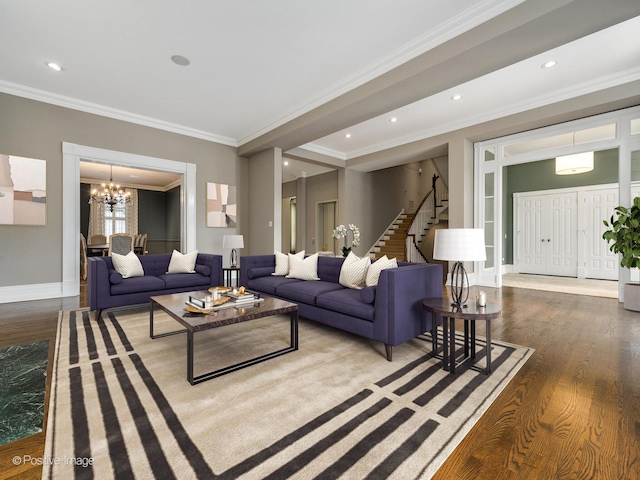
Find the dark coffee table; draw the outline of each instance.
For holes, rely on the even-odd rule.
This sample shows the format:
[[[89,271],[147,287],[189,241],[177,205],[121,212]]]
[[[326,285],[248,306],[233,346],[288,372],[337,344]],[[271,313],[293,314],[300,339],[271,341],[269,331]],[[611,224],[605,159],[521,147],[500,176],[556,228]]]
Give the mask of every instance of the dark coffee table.
[[[296,304],[264,295],[260,296],[265,300],[260,303],[227,308],[215,311],[208,315],[194,316],[185,316],[185,301],[191,296],[204,297],[208,292],[187,292],[181,293],[150,297],[150,337],[154,339],[187,332],[187,379],[193,385],[200,383],[297,350],[298,346],[298,308]],[[279,350],[210,372],[194,376],[194,333],[270,316],[285,314],[290,314],[290,346]],[[160,308],[185,327],[185,329],[154,335],[154,308]]]

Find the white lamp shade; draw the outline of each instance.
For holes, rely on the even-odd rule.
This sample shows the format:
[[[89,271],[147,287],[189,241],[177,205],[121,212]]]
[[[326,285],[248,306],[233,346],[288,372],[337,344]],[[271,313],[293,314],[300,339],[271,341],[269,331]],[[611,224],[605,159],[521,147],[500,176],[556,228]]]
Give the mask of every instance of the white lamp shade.
[[[484,240],[484,229],[479,229],[459,228],[457,229],[439,229],[435,231],[434,250],[433,257],[437,260],[462,262],[463,261],[486,261],[486,252]]]
[[[584,152],[582,153],[557,157],[555,166],[557,175],[567,175],[585,173],[594,170],[594,152]]]
[[[244,248],[243,235],[223,235],[223,248],[228,248],[232,249],[237,248]]]

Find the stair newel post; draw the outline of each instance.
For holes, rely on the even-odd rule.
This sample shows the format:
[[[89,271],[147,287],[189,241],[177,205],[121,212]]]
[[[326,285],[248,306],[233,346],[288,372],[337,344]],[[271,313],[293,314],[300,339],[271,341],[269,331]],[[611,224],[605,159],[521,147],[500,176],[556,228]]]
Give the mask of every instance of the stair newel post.
[[[440,177],[436,174],[434,174],[432,178],[432,182],[433,200],[433,213],[434,217],[436,215],[437,201],[437,189],[436,184],[437,186],[437,179]]]

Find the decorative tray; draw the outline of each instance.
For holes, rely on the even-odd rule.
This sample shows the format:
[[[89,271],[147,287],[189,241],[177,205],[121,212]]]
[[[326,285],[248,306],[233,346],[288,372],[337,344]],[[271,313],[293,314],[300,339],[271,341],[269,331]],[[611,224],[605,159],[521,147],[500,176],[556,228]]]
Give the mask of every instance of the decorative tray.
[[[222,286],[218,286],[216,287],[211,287],[208,289],[211,293],[212,292],[215,290],[222,293],[222,292],[226,292],[231,290],[231,288],[230,287]]]

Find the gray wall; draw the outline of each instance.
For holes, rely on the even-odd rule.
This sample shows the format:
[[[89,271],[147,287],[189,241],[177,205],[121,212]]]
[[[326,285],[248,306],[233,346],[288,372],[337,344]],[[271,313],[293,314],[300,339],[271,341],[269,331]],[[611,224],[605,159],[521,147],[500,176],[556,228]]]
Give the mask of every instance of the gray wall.
[[[196,218],[196,247],[203,252],[222,253],[222,235],[231,229],[207,229],[205,219],[206,181],[213,181],[235,185],[246,185],[246,160],[238,157],[236,148],[143,126],[86,113],[6,94],[0,94],[0,153],[47,160],[47,226],[0,226],[0,286],[10,286],[62,282],[62,141],[106,149],[192,163],[197,165]],[[240,193],[239,234],[246,227],[247,194]]]
[[[250,203],[249,218],[251,229],[248,242],[245,238],[245,249],[239,255],[251,255],[272,254],[276,249],[280,250],[280,224],[278,220],[281,215],[281,202],[282,196],[281,175],[282,151],[276,148],[259,153],[249,159],[249,172],[248,187]],[[278,232],[277,245],[276,242],[274,231]]]

